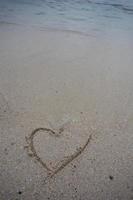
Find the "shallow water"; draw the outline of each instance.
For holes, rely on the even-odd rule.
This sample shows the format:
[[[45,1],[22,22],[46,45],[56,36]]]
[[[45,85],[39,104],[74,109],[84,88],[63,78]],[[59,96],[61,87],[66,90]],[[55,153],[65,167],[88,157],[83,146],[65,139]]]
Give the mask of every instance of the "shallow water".
[[[12,23],[33,26],[48,28],[55,28],[75,31],[79,31],[85,33],[92,32],[105,34],[107,33],[111,33],[118,31],[125,31],[132,34],[133,30],[133,1],[131,0],[88,0],[45,0],[37,0],[39,1],[31,0],[0,0],[0,23]]]

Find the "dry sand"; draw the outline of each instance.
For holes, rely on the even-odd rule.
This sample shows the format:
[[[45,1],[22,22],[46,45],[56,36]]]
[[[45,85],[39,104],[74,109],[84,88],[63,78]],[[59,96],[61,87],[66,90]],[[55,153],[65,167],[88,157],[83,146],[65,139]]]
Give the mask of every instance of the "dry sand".
[[[16,200],[20,199],[29,200],[40,200],[44,199],[57,200],[68,200],[72,199],[81,200],[129,200],[133,199],[133,66],[133,45],[128,37],[124,40],[115,38],[93,37],[67,31],[49,30],[36,30],[36,28],[29,28],[8,24],[1,24],[0,27],[0,200]],[[92,139],[82,154],[74,160],[61,171],[51,179],[47,181],[47,170],[42,167],[36,160],[28,155],[27,151],[24,147],[27,145],[25,137],[29,135],[35,128],[42,127],[50,128],[56,131],[63,126],[64,130],[59,139],[40,132],[34,142],[37,151],[42,160],[50,165],[55,166],[56,162],[62,160],[65,156],[69,156],[78,148],[84,144],[90,134],[92,134]]]

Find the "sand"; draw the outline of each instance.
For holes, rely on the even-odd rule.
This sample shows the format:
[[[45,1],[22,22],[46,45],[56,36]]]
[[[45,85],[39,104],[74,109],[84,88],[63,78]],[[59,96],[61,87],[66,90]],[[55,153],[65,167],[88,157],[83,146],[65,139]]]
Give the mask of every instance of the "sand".
[[[67,200],[71,199],[82,200],[128,200],[133,198],[133,88],[132,68],[133,60],[132,54],[133,50],[133,44],[127,36],[123,41],[123,36],[117,38],[111,37],[96,36],[92,34],[88,35],[84,35],[77,32],[45,29],[38,30],[34,27],[30,28],[13,24],[3,24],[0,24],[0,200],[30,199],[35,200],[50,199]],[[34,129],[41,127],[49,128],[57,132],[61,126],[65,130],[61,133],[60,139],[40,131],[34,141],[35,148],[42,160],[53,167],[58,167],[58,163],[63,160],[65,156],[70,156],[85,143],[88,137],[92,134],[92,138],[85,150],[79,156],[66,166],[51,179],[47,179],[48,173],[35,158],[28,155],[26,137],[29,137],[31,133]]]

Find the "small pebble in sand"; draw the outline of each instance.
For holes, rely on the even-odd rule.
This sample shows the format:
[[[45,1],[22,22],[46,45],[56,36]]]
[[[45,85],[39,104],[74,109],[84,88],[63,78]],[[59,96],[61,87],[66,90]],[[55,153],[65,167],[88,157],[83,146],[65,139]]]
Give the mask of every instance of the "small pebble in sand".
[[[14,144],[15,146],[15,142],[11,142],[12,147]]]
[[[111,174],[109,177],[110,180],[113,180],[114,178]]]
[[[22,193],[22,191],[18,191],[18,194],[21,195]]]

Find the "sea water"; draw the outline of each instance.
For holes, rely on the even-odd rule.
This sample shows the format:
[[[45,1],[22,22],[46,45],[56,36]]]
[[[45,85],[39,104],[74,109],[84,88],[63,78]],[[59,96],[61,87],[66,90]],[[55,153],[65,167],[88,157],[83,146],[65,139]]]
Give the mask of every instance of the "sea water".
[[[118,30],[118,34],[123,31],[128,33],[131,36],[133,32],[133,0],[0,0],[0,23],[9,23],[21,25],[35,26],[39,28],[54,28],[63,30],[78,31],[87,34],[91,32],[96,33],[111,33],[111,34],[115,31],[115,35]]]

